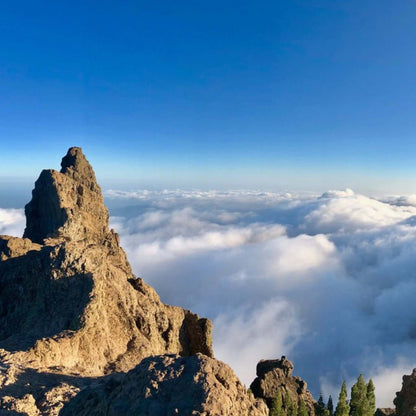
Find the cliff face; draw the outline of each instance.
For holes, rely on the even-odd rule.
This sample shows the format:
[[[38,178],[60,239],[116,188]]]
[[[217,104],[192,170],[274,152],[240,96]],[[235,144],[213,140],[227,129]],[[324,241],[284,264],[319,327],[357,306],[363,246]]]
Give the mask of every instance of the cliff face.
[[[259,416],[268,414],[265,405],[249,395],[228,366],[212,358],[212,322],[182,308],[163,304],[154,290],[141,279],[134,276],[116,233],[109,229],[109,216],[92,168],[79,148],[73,147],[63,159],[61,171],[43,170],[35,184],[31,199],[25,209],[27,223],[23,238],[0,236],[0,414],[47,415],[69,414],[128,415],[137,410],[142,414],[161,415],[179,408],[181,415],[240,415]]]

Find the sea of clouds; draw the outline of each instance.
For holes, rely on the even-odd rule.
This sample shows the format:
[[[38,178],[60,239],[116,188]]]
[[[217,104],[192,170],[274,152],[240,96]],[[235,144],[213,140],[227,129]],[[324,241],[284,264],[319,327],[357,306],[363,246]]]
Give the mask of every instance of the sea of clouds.
[[[174,191],[142,191],[130,192],[109,190],[104,193],[111,212],[111,226],[118,231],[135,274],[155,287],[163,301],[190,309],[214,320],[214,350],[216,357],[228,363],[248,387],[255,376],[255,365],[262,358],[277,358],[284,354],[295,363],[295,373],[306,380],[315,397],[321,392],[337,398],[341,382],[345,379],[350,386],[360,373],[373,378],[376,388],[378,406],[391,406],[396,391],[400,390],[402,374],[410,373],[416,362],[416,196],[371,199],[348,190],[330,191],[322,195],[233,191],[228,192]],[[0,234],[21,235],[24,225],[23,209],[0,209]]]

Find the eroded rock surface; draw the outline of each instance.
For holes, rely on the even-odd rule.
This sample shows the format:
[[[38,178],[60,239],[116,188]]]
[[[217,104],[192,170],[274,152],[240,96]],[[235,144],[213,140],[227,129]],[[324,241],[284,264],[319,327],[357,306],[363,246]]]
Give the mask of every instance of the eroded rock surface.
[[[85,380],[118,371],[130,370],[145,357],[170,353],[183,356],[200,352],[209,356],[213,356],[211,336],[212,326],[210,321],[181,308],[163,304],[154,290],[141,279],[135,277],[120,245],[118,235],[108,227],[109,216],[92,168],[79,148],[70,148],[62,163],[62,171],[44,170],[35,184],[31,201],[25,208],[27,223],[23,238],[0,236],[0,371],[0,407],[18,412],[22,406],[32,407],[34,397],[39,414],[54,414],[41,407],[42,400],[47,400],[47,391],[38,389],[37,378],[55,374],[49,391],[61,391],[62,401],[67,400],[75,389],[83,388]],[[28,387],[20,388],[30,372]],[[65,376],[70,376],[67,389],[62,382]],[[26,414],[37,414],[31,410]]]
[[[307,389],[307,383],[299,377],[292,375],[294,367],[292,362],[288,360],[284,356],[280,359],[272,360],[261,360],[257,365],[256,372],[257,376],[250,387],[255,397],[260,398],[265,400],[269,408],[278,393],[283,399],[288,391],[293,403],[299,403],[300,399],[304,402],[310,415],[315,415],[315,405],[316,403],[311,394]]]
[[[400,392],[396,393],[396,397],[394,400],[394,404],[396,407],[396,416],[416,416],[416,368],[413,370],[412,374],[403,376],[402,388]]]
[[[196,415],[213,416],[268,416],[268,410],[263,401],[256,401],[253,395],[246,392],[244,387],[227,364],[200,354],[192,356],[182,357],[175,355],[169,355],[145,358],[137,367],[126,374],[117,374],[106,379],[99,384],[83,390],[75,399],[65,406],[60,415],[65,416],[75,415],[82,416],[107,416],[128,415],[153,416],[179,415],[184,416]]]

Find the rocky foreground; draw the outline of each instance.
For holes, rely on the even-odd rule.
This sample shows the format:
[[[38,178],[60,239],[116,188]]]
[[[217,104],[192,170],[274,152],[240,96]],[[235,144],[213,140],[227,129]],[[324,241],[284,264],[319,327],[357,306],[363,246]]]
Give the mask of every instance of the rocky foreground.
[[[187,310],[162,303],[154,289],[133,274],[117,234],[109,228],[109,216],[92,168],[79,148],[73,147],[63,159],[61,171],[43,170],[35,184],[31,200],[26,206],[26,227],[23,238],[0,236],[0,415],[120,415],[161,416],[168,415],[241,416],[266,416],[277,394],[290,396],[293,402],[304,401],[310,415],[314,416],[316,403],[302,379],[292,376],[293,364],[284,357],[280,360],[261,361],[257,367],[257,376],[248,392],[227,364],[214,359],[211,340],[212,322]],[[405,380],[403,389],[396,399],[397,415],[416,415],[416,372]]]

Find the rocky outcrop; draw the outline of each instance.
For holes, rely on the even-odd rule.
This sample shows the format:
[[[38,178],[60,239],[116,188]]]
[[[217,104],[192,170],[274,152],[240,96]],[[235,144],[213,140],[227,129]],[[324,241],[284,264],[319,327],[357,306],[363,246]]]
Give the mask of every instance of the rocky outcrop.
[[[34,243],[29,239],[25,238],[20,238],[8,236],[0,236],[0,261],[4,261],[11,258],[23,256],[32,251],[41,251],[42,245]]]
[[[250,386],[250,388],[256,398],[264,399],[270,409],[273,401],[279,393],[283,399],[287,392],[294,403],[298,403],[302,400],[305,404],[310,415],[315,415],[315,405],[316,403],[311,394],[307,389],[307,383],[299,377],[292,375],[294,367],[291,361],[287,360],[283,355],[280,360],[261,360],[257,365],[256,372],[257,376]]]
[[[245,388],[226,364],[198,353],[194,356],[182,357],[175,355],[169,355],[145,358],[137,367],[126,374],[118,374],[109,377],[98,384],[85,389],[73,400],[64,407],[60,415],[65,416],[75,415],[82,416],[107,416],[130,415],[151,416],[180,415],[229,416],[245,415],[250,416],[268,416],[268,410],[264,402],[255,400],[253,395],[246,393]]]
[[[410,375],[404,375],[403,377],[402,388],[400,392],[396,393],[396,397],[394,400],[394,404],[396,407],[396,416],[416,416],[416,367]]]
[[[134,276],[116,233],[109,229],[109,216],[92,168],[79,148],[70,148],[62,163],[62,171],[44,170],[35,184],[31,200],[25,210],[27,223],[23,238],[0,236],[0,388],[0,407],[19,412],[19,407],[32,405],[32,395],[41,414],[49,414],[38,406],[50,391],[61,391],[64,402],[70,397],[74,387],[83,389],[85,380],[118,371],[132,370],[143,358],[153,355],[174,354],[185,356],[199,352],[212,357],[211,321],[178,307],[163,304],[154,290],[141,279]],[[49,374],[57,375],[46,390],[37,385],[37,380]],[[71,376],[67,392],[62,385],[63,376]],[[18,396],[13,400],[13,386],[17,386]],[[21,387],[27,384],[33,388]]]

